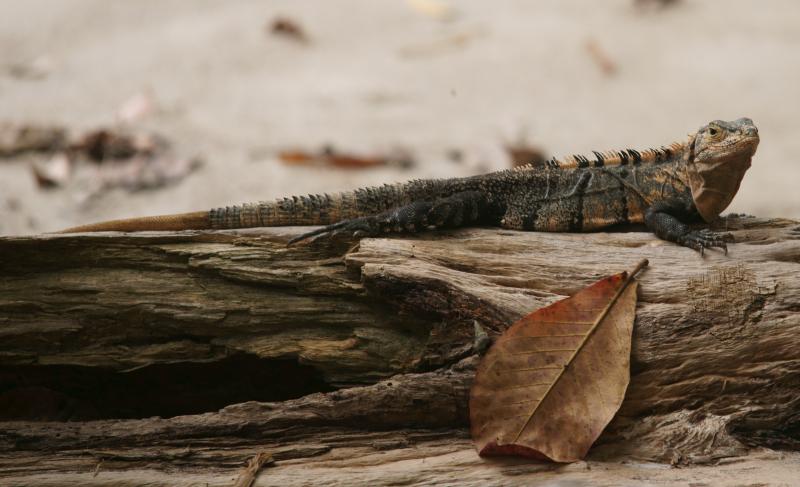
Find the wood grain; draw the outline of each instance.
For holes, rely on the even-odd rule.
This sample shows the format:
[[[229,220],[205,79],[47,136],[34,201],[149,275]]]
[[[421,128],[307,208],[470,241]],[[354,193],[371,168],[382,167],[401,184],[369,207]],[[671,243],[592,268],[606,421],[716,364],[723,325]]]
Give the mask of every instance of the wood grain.
[[[728,256],[709,251],[704,259],[690,250],[662,242],[646,233],[546,234],[477,229],[411,238],[366,239],[351,250],[349,245],[286,248],[282,243],[302,230],[293,228],[219,232],[53,235],[0,238],[0,412],[22,415],[35,403],[38,419],[69,419],[73,421],[7,421],[0,424],[0,478],[9,485],[134,485],[146,480],[153,485],[230,485],[250,457],[269,450],[276,463],[255,485],[303,485],[303,475],[313,473],[335,485],[376,485],[375,479],[429,485],[458,479],[465,485],[482,485],[494,477],[524,484],[552,467],[484,462],[472,451],[467,432],[467,400],[483,330],[491,337],[528,312],[571,294],[597,280],[648,257],[651,266],[639,275],[640,294],[633,340],[631,383],[620,411],[589,454],[595,468],[616,468],[618,460],[700,464],[740,457],[763,448],[800,448],[800,226],[796,221],[735,217],[724,222],[737,238]],[[262,370],[286,371],[267,378],[277,399],[244,402],[177,417],[119,416],[119,405],[87,406],[69,386],[89,377],[112,387],[116,381],[161,377],[164,383],[134,383],[124,400],[134,402],[150,388],[149,403],[158,408],[178,399],[162,392],[180,377],[199,394],[189,402],[205,405],[217,404],[201,394],[213,386],[199,379],[219,374],[230,379],[231,397],[241,397],[244,380]],[[579,472],[554,471],[549,478],[580,478]],[[20,377],[39,381],[23,387]]]

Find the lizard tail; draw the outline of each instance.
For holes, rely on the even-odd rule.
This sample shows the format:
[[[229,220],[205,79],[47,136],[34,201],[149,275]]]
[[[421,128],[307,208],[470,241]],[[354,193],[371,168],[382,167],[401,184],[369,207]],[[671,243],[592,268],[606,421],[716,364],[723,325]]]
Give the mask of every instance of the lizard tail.
[[[205,211],[168,215],[113,220],[104,222],[73,227],[56,233],[73,233],[115,231],[129,232],[138,231],[173,231],[197,229],[211,229],[209,216],[209,212]]]
[[[377,213],[409,202],[411,198],[408,189],[408,183],[402,183],[377,187],[363,188],[352,191],[333,194],[298,196],[284,198],[269,202],[259,202],[214,209],[209,212],[210,229],[229,229],[266,226],[291,226],[326,225],[349,219]]]
[[[250,203],[219,208],[206,211],[179,214],[115,220],[70,228],[57,233],[67,233],[113,231],[152,231],[210,229],[235,229],[248,227],[326,225],[349,219],[378,213],[408,203],[420,195],[434,195],[435,182],[422,180],[411,182],[365,188],[334,194],[298,196],[267,202]]]

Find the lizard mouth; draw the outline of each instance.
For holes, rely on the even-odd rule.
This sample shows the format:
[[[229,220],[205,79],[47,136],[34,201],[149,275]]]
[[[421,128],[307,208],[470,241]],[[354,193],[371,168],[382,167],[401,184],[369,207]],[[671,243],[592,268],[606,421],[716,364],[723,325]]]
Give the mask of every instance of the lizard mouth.
[[[759,144],[760,138],[757,133],[742,136],[734,140],[718,143],[712,146],[708,146],[704,147],[699,151],[695,153],[695,162],[701,163],[704,162],[702,156],[709,154],[713,154],[713,158],[719,160],[725,159],[729,157],[745,154],[749,152],[749,156],[753,155]]]
[[[758,145],[760,141],[760,137],[758,135],[756,131],[754,134],[749,134],[742,137],[736,144],[737,145],[745,147],[752,147],[753,151],[754,152]]]

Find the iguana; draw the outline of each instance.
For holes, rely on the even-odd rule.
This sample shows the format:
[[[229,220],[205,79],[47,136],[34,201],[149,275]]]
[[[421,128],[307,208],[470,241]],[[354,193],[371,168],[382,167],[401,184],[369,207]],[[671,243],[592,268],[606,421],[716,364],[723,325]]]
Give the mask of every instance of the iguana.
[[[689,223],[715,220],[733,199],[759,143],[758,129],[749,118],[741,118],[734,121],[713,120],[683,141],[653,149],[595,152],[589,157],[577,155],[549,160],[538,166],[531,165],[471,177],[417,180],[333,194],[300,196],[189,213],[117,220],[70,228],[61,232],[133,231],[215,229],[296,225],[325,225],[291,240],[290,244],[313,237],[320,238],[343,234],[356,237],[478,225],[500,226],[507,229],[554,232],[577,232],[594,231],[620,224],[642,223],[659,238],[703,252],[705,248],[717,247],[727,251],[726,242],[732,240],[730,234],[690,228]]]

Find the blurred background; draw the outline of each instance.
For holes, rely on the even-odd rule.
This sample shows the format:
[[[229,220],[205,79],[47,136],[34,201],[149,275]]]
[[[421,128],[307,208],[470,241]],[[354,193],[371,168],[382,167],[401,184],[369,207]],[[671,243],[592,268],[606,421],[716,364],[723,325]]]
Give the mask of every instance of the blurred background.
[[[510,1],[451,0],[219,1],[2,0],[0,13],[0,235],[44,232],[105,219],[189,211],[301,193],[329,192],[422,177],[463,176],[510,167],[516,161],[626,147],[643,148],[677,141],[712,119],[753,118],[760,130],[762,144],[730,210],[762,216],[800,217],[800,137],[800,4],[791,0],[762,2],[720,0]]]

